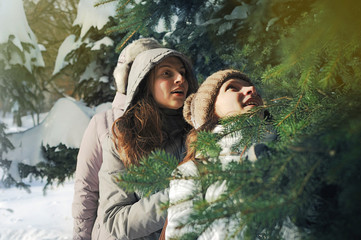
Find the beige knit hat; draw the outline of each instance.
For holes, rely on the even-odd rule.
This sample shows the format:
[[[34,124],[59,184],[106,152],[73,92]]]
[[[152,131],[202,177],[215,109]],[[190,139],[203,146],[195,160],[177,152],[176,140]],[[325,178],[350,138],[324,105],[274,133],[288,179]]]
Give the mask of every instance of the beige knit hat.
[[[216,97],[220,88],[224,82],[232,78],[235,78],[251,82],[249,78],[246,75],[239,71],[230,69],[222,70],[214,73],[205,80],[200,86],[197,92],[188,96],[184,104],[183,111],[183,115],[186,121],[196,129],[197,129],[205,123],[209,114],[213,109]]]
[[[119,56],[117,65],[113,73],[116,84],[117,91],[124,94],[126,93],[128,77],[131,66],[135,59],[138,54],[144,51],[157,48],[162,48],[163,46],[157,41],[153,38],[143,38],[136,40],[131,43],[126,47],[122,51]]]

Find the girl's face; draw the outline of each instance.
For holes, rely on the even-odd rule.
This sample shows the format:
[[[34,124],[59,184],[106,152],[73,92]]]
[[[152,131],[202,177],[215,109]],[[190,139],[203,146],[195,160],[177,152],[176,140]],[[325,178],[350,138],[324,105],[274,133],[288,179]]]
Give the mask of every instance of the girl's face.
[[[258,94],[254,86],[250,83],[244,80],[233,78],[223,83],[220,89],[217,97],[215,103],[215,112],[218,117],[221,118],[247,113],[250,110],[255,107],[263,105],[262,98]]]
[[[188,83],[186,77],[186,70],[182,62],[179,58],[175,57],[168,57],[156,66],[154,72],[154,80],[152,88],[152,94],[157,104],[161,107],[171,109],[178,109],[182,107],[186,98],[188,89]]]

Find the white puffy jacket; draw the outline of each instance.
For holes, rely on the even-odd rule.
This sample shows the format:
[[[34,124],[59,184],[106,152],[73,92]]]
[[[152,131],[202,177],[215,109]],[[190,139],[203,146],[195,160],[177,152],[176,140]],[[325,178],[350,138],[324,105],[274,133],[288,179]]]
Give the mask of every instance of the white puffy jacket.
[[[195,201],[203,200],[203,195],[206,202],[211,202],[215,201],[223,194],[227,191],[226,181],[216,182],[206,189],[202,189],[201,182],[196,178],[200,176],[197,165],[194,161],[189,161],[177,167],[173,174],[177,176],[174,180],[171,180],[169,194],[170,206],[168,209],[168,224],[166,230],[166,239],[176,239],[185,234],[193,231],[199,226],[187,224],[188,219],[193,210],[193,205]],[[229,218],[216,219],[197,239],[200,240],[213,240],[236,239],[242,239],[243,231],[231,238],[230,234],[239,224],[241,220],[240,215],[235,215]],[[238,152],[231,152],[231,147],[238,143],[242,136],[238,133],[223,137],[218,143],[222,150],[219,157],[222,169],[226,170],[227,166],[230,162],[239,162],[242,149]],[[253,144],[242,156],[242,159],[246,159],[249,161],[256,161],[261,152],[258,151],[263,148],[256,148],[257,144]],[[217,133],[222,131],[222,126],[219,125],[212,131]],[[183,223],[186,227],[179,228]]]

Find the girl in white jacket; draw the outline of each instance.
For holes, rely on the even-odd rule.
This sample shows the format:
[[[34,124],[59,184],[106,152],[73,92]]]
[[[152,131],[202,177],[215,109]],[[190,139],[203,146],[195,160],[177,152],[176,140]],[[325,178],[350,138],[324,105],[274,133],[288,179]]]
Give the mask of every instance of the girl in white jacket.
[[[241,239],[243,235],[243,230],[238,231],[236,235],[233,235],[240,222],[240,216],[236,214],[230,217],[217,219],[211,225],[206,227],[199,225],[189,224],[189,216],[194,210],[194,201],[205,200],[210,203],[214,202],[223,194],[227,193],[226,181],[218,181],[211,185],[207,189],[203,189],[199,178],[199,171],[197,161],[201,157],[192,144],[196,141],[198,132],[201,131],[212,131],[216,133],[222,132],[223,126],[218,124],[218,121],[223,118],[247,113],[252,109],[263,105],[262,99],[247,76],[240,72],[235,70],[223,70],[215,73],[206,79],[195,94],[190,95],[187,99],[184,105],[183,115],[188,123],[191,124],[194,128],[187,137],[187,155],[183,161],[174,172],[174,180],[171,180],[169,193],[170,205],[168,212],[168,223],[165,234],[166,239],[177,239],[188,233],[199,233],[198,239],[210,240],[213,239]],[[265,148],[265,144],[254,144],[245,151],[243,148],[238,148],[239,151],[234,152],[233,146],[238,143],[242,137],[239,131],[222,137],[218,142],[222,150],[218,158],[223,170],[227,172],[227,167],[230,162],[243,160],[255,161],[259,155]],[[215,159],[207,159],[207,161],[211,161]]]

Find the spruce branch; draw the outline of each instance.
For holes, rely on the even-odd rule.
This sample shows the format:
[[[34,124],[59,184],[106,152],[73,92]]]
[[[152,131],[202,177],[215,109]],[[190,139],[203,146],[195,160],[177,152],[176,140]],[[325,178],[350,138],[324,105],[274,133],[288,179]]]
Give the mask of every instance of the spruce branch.
[[[295,112],[302,99],[303,95],[301,94],[296,104],[291,112],[286,115],[287,116],[283,118],[277,125],[278,126],[279,126],[288,118]]]
[[[172,155],[167,153],[163,150],[158,150],[151,153],[148,157],[144,157],[140,162],[139,166],[135,165],[129,166],[126,172],[118,175],[116,178],[116,182],[120,187],[125,189],[130,192],[138,192],[144,195],[144,196],[148,196],[163,189],[167,188],[171,179],[171,174],[178,164],[179,160]]]
[[[311,177],[315,171],[317,167],[321,164],[321,161],[324,160],[320,158],[312,167],[305,177],[298,191],[297,192],[296,196],[300,196],[302,193],[306,185],[309,181]]]
[[[120,49],[122,49],[124,45],[128,42],[131,37],[133,37],[134,34],[139,30],[142,25],[140,23],[135,30],[131,33],[127,37],[121,44],[118,48],[117,46],[117,50],[120,51]],[[135,22],[134,26],[136,24]]]

